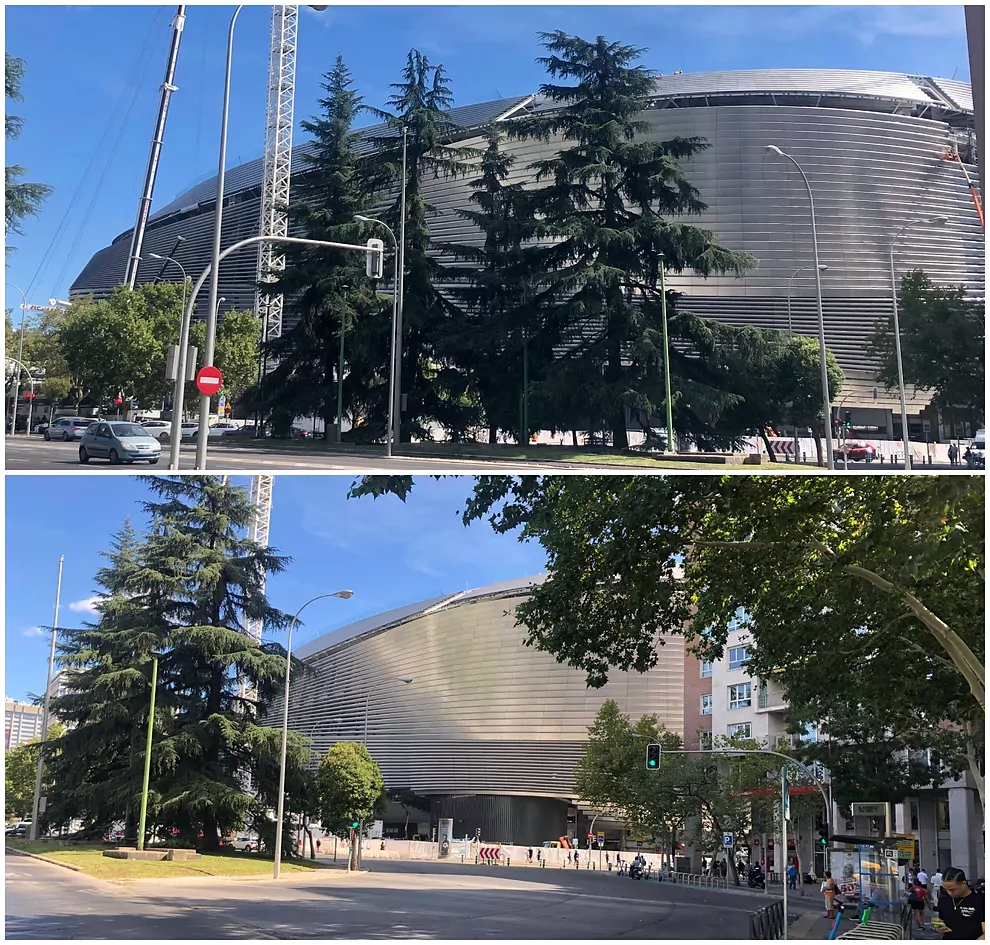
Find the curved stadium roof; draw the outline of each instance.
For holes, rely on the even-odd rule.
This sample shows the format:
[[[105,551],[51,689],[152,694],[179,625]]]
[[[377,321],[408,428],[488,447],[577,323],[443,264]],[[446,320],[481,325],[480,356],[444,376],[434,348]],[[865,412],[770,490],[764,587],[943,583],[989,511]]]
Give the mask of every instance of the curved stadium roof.
[[[905,114],[931,114],[944,120],[969,122],[974,109],[971,85],[955,80],[898,73],[829,69],[769,69],[724,71],[664,76],[657,81],[652,107],[695,107],[708,105],[807,104],[822,107],[851,107]],[[543,95],[531,94],[453,108],[448,113],[451,122],[468,133],[491,122],[506,120],[522,114],[551,109],[551,105]],[[216,200],[216,176],[212,176],[180,194],[148,218],[151,225]],[[263,157],[228,169],[224,186],[227,197],[262,186]],[[358,130],[358,152],[369,153],[375,140],[394,133],[385,124],[377,124]],[[314,150],[312,141],[293,147],[293,162]],[[116,237],[114,242],[130,235],[130,229]]]

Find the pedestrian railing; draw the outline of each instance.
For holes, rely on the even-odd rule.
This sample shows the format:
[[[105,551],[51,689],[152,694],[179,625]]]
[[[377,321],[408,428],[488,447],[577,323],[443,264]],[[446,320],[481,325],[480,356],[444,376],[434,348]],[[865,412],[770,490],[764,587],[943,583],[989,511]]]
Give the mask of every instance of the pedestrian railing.
[[[781,899],[758,911],[750,914],[750,940],[778,940],[784,937],[786,918],[784,911],[783,900]]]

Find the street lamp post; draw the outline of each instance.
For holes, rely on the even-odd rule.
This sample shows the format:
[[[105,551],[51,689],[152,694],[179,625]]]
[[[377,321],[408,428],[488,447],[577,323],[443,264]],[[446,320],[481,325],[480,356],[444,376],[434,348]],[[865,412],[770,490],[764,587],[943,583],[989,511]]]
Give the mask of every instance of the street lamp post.
[[[667,435],[665,447],[665,452],[675,452],[674,435],[672,417],[670,348],[668,332],[667,307],[665,283],[665,259],[661,253],[659,261],[662,325],[664,349],[665,379],[666,418],[667,426]]]
[[[53,625],[51,636],[49,661],[42,722],[41,743],[39,747],[35,786],[32,805],[32,816],[29,835],[29,839],[33,841],[38,839],[38,826],[40,814],[40,801],[43,782],[44,754],[47,742],[52,684],[57,636],[64,555],[60,555],[59,561]]]
[[[4,284],[7,286],[17,289],[21,297],[21,315],[19,329],[18,351],[17,358],[18,362],[22,362],[26,311],[26,300],[25,293],[16,284]],[[17,404],[19,396],[19,388],[20,374],[19,370],[15,377],[13,392],[13,404],[11,424],[11,435],[16,434],[16,426]],[[30,427],[26,432],[30,434]]]
[[[400,267],[404,264],[399,256],[398,241],[394,232],[384,221],[355,213],[354,219],[359,222],[377,224],[387,231],[393,243],[394,253],[393,298],[392,333],[389,378],[388,430],[386,438],[386,456],[390,458],[392,454],[395,425],[394,420],[395,416],[394,411],[398,398],[396,389],[398,368],[397,359],[399,355],[398,342],[400,283]]]
[[[811,268],[806,266],[795,269],[788,281],[787,292],[787,308],[788,330],[789,335],[793,338],[792,317],[791,305],[792,295],[793,279],[801,272],[806,271]],[[799,457],[799,442],[796,421],[794,427],[794,432],[795,464],[797,464]],[[828,268],[825,264],[818,267],[820,272],[825,272]]]
[[[400,195],[400,236],[399,243],[401,254],[398,263],[398,308],[396,320],[395,339],[395,389],[394,422],[395,426],[394,439],[395,443],[401,446],[401,407],[402,345],[404,302],[404,291],[406,212],[407,168],[407,140],[408,128],[403,124],[402,133],[402,178]]]
[[[766,145],[766,151],[785,158],[793,164],[800,174],[807,190],[810,209],[818,317],[823,407],[823,418],[827,451],[827,468],[834,471],[834,451],[831,424],[831,403],[828,385],[827,366],[827,351],[825,339],[821,277],[817,235],[817,227],[813,194],[809,181],[802,167],[792,156],[775,145]]]
[[[293,237],[267,236],[253,236],[239,241],[220,253],[219,261],[246,246],[266,241],[295,245],[310,245],[369,253],[367,246]],[[209,407],[210,397],[203,397],[200,403],[199,428],[197,440],[196,469],[205,471],[208,440]],[[180,331],[180,339],[188,341],[189,327],[196,298],[212,269],[208,266],[195,283],[190,294]],[[185,369],[185,349],[180,340],[180,377]],[[176,409],[181,412],[181,399]],[[208,338],[208,343],[212,344],[215,339]],[[177,468],[177,462],[171,468]],[[213,327],[215,335],[215,322]]]
[[[342,442],[342,421],[343,387],[344,351],[345,329],[345,310],[342,306],[339,345],[339,354],[337,378],[337,405],[336,428],[336,440],[338,444]],[[345,291],[351,287],[345,285],[340,288]]]
[[[149,713],[146,741],[146,748],[140,809],[137,845],[139,851],[144,849],[147,806],[150,781],[151,756],[153,739],[159,656],[153,653]]]
[[[914,226],[925,224],[944,225],[949,221],[946,217],[938,217],[914,220],[901,227],[894,236],[889,246],[889,262],[892,296],[893,324],[902,428],[905,471],[909,471],[911,467],[909,436],[906,408],[906,397],[900,339],[896,276],[894,266],[894,252],[896,241],[906,230]]]
[[[292,633],[296,623],[303,610],[315,601],[330,598],[350,599],[354,593],[350,590],[343,590],[335,592],[319,595],[310,599],[301,606],[293,617],[289,625],[286,649],[286,668],[283,701],[283,717],[277,811],[273,879],[279,879],[281,857],[282,828],[284,812],[284,801],[290,686]]]

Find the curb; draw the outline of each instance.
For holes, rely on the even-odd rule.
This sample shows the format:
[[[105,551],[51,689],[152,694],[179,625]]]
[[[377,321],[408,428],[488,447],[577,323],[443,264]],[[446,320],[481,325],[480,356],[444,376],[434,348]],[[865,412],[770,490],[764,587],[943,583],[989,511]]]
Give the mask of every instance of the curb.
[[[12,848],[5,847],[5,855],[9,855],[22,856],[32,858],[76,872],[85,873],[81,868],[38,854]],[[91,877],[90,878],[97,879],[97,877]]]

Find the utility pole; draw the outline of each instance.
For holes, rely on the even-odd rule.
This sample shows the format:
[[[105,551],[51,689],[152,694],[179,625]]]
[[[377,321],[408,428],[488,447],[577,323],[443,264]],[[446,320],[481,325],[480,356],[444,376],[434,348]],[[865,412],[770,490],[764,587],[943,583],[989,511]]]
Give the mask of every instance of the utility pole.
[[[47,681],[44,700],[41,741],[39,748],[35,787],[32,806],[32,817],[29,835],[29,839],[33,841],[38,839],[38,828],[40,812],[40,803],[43,778],[44,757],[48,731],[52,682],[53,674],[60,602],[60,597],[64,556],[61,555],[59,561],[57,585]]]
[[[143,191],[139,202],[137,218],[132,236],[125,281],[129,289],[134,289],[141,260],[142,246],[149,215],[162,146],[171,93],[177,90],[173,82],[181,38],[184,26],[186,5],[179,5],[172,26],[172,37],[161,94],[157,118],[149,155]]]

